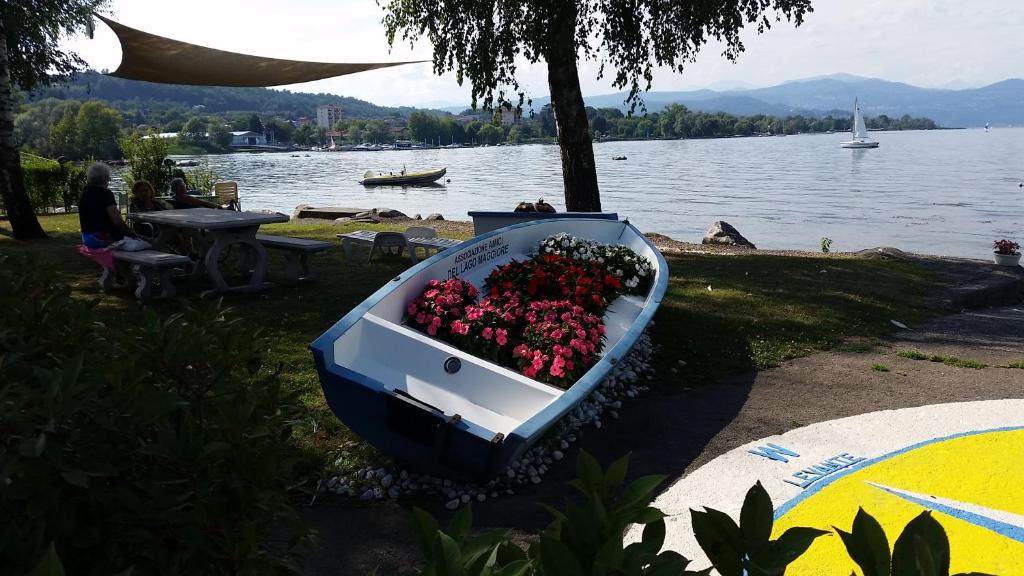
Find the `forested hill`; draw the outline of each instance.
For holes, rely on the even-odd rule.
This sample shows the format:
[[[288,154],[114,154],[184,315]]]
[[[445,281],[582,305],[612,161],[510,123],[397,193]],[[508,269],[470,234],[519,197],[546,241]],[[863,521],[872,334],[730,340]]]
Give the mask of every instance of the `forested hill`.
[[[69,83],[42,88],[27,96],[29,101],[51,98],[83,100],[98,99],[123,112],[148,114],[175,108],[190,108],[197,105],[205,106],[204,112],[215,114],[234,112],[255,112],[261,114],[272,114],[293,119],[303,116],[314,117],[319,104],[334,104],[342,107],[345,116],[351,118],[380,118],[397,115],[405,116],[418,109],[410,107],[382,107],[359,99],[329,94],[314,94],[262,88],[240,88],[168,85],[116,78],[93,71],[87,71],[79,75]]]

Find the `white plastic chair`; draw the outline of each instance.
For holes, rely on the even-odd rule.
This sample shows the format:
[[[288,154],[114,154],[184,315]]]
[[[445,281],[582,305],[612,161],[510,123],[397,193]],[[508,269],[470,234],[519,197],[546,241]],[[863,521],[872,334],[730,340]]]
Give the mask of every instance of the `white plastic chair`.
[[[407,246],[407,238],[403,233],[395,232],[379,232],[375,235],[368,259],[368,262],[372,262],[372,259],[375,252],[394,254],[400,257]]]

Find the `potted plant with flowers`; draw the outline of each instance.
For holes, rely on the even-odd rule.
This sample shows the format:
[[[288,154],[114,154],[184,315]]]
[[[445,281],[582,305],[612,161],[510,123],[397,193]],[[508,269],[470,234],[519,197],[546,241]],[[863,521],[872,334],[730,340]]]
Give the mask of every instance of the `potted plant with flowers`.
[[[1009,266],[1017,266],[1021,258],[1021,254],[1019,250],[1020,246],[1017,242],[1005,239],[1001,240],[997,240],[993,242],[994,256],[995,262],[1000,265]]]

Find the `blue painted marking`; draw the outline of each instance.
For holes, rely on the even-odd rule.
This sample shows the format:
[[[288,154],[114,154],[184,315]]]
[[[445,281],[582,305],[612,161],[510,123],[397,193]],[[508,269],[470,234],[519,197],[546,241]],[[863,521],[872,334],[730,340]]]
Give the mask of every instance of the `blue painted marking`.
[[[865,460],[864,465],[853,468],[848,468],[832,475],[826,480],[818,483],[786,502],[775,511],[774,516],[775,520],[779,520],[783,516],[806,499],[822,490],[833,482],[850,474],[857,470],[925,446],[936,443],[986,433],[1015,431],[1024,429],[1024,426],[1009,426],[986,430],[963,432],[944,437],[926,440],[918,443],[869,460]]]
[[[877,488],[905,500],[919,505],[927,509],[939,512],[989,530],[1011,539],[1024,543],[1024,527],[1013,525],[969,511],[956,508],[943,503],[932,501],[907,494],[901,493],[884,486],[871,484]]]
[[[797,457],[801,456],[797,453],[772,443],[768,443],[766,446],[748,450],[749,453],[773,460],[788,463],[789,461],[786,456],[793,457]]]

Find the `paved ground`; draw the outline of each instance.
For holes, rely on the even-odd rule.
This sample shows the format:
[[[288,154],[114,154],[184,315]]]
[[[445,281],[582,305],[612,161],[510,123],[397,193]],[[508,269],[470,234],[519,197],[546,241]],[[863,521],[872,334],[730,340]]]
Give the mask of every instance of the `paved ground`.
[[[879,410],[957,401],[1024,397],[1024,370],[997,367],[1024,358],[1024,304],[976,311],[938,318],[922,326],[899,331],[865,351],[823,353],[785,363],[780,368],[738,376],[714,386],[668,394],[651,393],[624,407],[622,419],[607,421],[603,430],[585,436],[579,444],[606,463],[632,450],[631,475],[659,473],[678,478],[715,457],[746,442],[816,422]],[[306,516],[321,533],[322,547],[309,561],[310,574],[364,574],[378,566],[380,574],[404,573],[418,558],[406,507],[391,503],[362,506],[347,500],[324,501],[306,511]],[[474,507],[477,527],[511,526],[528,533],[543,528],[549,517],[532,501],[559,503],[567,492],[563,483],[572,477],[572,466],[559,466],[536,488]],[[939,363],[898,357],[896,351],[905,349],[975,360],[991,365],[983,369],[958,368]],[[439,502],[431,500],[418,503],[439,513]],[[890,372],[872,371],[872,364],[884,365]]]

